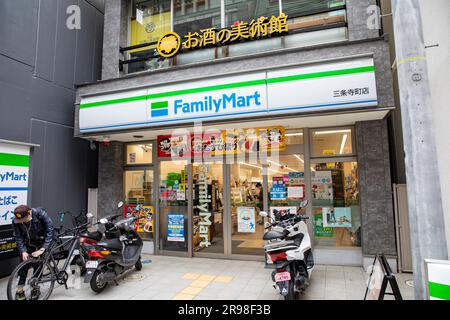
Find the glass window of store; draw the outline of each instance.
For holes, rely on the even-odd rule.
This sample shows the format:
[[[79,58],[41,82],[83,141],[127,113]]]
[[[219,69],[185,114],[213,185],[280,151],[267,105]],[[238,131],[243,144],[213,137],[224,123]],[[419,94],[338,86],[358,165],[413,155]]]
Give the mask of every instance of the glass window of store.
[[[312,209],[313,213],[315,245],[337,247],[361,247],[361,220],[358,179],[358,165],[353,144],[353,128],[340,128],[338,129],[329,129],[311,130],[312,153],[311,166]]]
[[[126,166],[124,172],[124,191],[125,205],[124,207],[125,213],[132,212],[134,207],[141,204],[142,208],[139,214],[141,218],[135,225],[136,230],[144,240],[153,240],[155,223],[154,222],[154,207],[153,203],[154,181],[152,163],[152,143],[140,143],[138,144],[130,144],[126,146]]]
[[[278,49],[285,47],[308,46],[346,39],[346,5],[345,0],[264,0],[260,1],[224,0],[133,0],[131,19],[131,33],[130,46],[157,41],[162,34],[171,31],[175,31],[183,38],[189,34],[195,35],[207,29],[214,28],[230,27],[237,22],[251,23],[251,21],[260,17],[266,17],[277,16],[282,12],[288,16],[289,35],[285,36],[283,42],[281,37],[275,37],[253,41],[238,43],[228,46],[223,50],[219,47],[204,48],[180,54],[173,60],[173,64],[179,65],[210,60],[223,57],[240,55]],[[141,61],[130,64],[128,72],[157,69],[169,66],[169,59],[153,58],[155,47],[151,46],[129,51],[132,58],[141,58]]]
[[[158,194],[159,208],[159,217],[160,249],[166,251],[188,252],[188,217],[188,194],[189,190],[188,179],[188,161],[184,160],[177,160],[175,161],[170,160],[159,162],[160,189]]]

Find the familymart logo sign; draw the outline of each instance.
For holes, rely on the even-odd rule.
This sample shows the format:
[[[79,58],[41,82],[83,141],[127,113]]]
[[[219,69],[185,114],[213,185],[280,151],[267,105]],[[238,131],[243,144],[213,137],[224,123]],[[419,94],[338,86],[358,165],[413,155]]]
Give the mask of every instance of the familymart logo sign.
[[[265,108],[265,102],[261,90],[252,90],[226,93],[219,93],[207,95],[201,95],[195,94],[191,96],[175,97],[169,100],[161,101],[155,101],[150,103],[151,109],[151,117],[156,118],[169,117],[182,118],[211,116],[219,116],[222,114],[228,114],[233,115],[237,113],[244,112],[254,109]]]
[[[162,101],[160,102],[155,102],[151,103],[151,116],[152,118],[159,117],[164,117],[169,115],[168,108],[169,102],[167,101]]]

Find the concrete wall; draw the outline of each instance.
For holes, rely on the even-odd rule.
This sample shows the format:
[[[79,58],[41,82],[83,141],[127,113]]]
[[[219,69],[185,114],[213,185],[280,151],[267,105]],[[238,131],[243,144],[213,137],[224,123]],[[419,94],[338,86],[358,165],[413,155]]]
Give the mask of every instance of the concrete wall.
[[[32,206],[44,206],[55,220],[57,211],[70,210],[75,213],[87,208],[87,187],[97,187],[97,153],[90,150],[88,141],[73,138],[75,83],[91,83],[100,78],[101,65],[103,25],[102,0],[1,0],[0,8],[0,139],[41,144],[33,151],[31,165],[31,182],[29,194],[29,201]],[[81,30],[70,30],[66,28],[67,7],[74,4],[81,7]],[[2,269],[8,262],[0,262],[0,274],[8,268]]]
[[[73,138],[75,83],[93,82],[100,78],[101,47],[103,24],[103,13],[96,8],[101,7],[99,2],[94,2],[96,7],[83,0],[5,0],[0,2],[0,100],[2,115],[0,119],[0,138],[10,140],[35,143],[42,146],[34,151],[32,162],[31,204],[44,206],[53,213],[58,210],[69,209],[77,211],[85,207],[87,186],[95,183],[95,164],[90,164],[91,157],[96,158],[90,150],[88,142]],[[69,30],[66,26],[67,15],[66,8],[73,4],[79,5],[81,10],[81,30]]]
[[[404,161],[405,156],[403,142],[401,108],[399,107],[392,111],[389,119],[391,152],[392,176],[392,182],[398,184],[406,184],[405,159]],[[381,0],[382,15],[387,15],[382,20],[382,24],[384,33],[389,40],[390,47],[391,65],[394,65],[396,58],[395,45],[395,41],[393,33],[393,24],[392,17],[388,15],[392,12],[391,1],[389,0]],[[396,69],[393,69],[393,82],[395,105],[400,106],[399,90],[398,85],[398,81]]]
[[[392,193],[387,125],[387,120],[378,120],[374,121],[360,122],[356,124],[356,139],[358,156],[359,174],[359,181],[361,208],[362,234],[362,247],[363,255],[375,255],[379,253],[383,253],[387,256],[396,256],[396,245],[394,215]]]
[[[433,1],[420,1],[423,24],[424,37],[426,46],[439,45],[438,47],[429,47],[426,52],[433,107],[434,122],[436,137],[438,160],[444,215],[447,239],[448,254],[450,257],[450,152],[450,128],[449,124],[450,114],[450,87],[449,83],[450,65],[450,38],[448,34],[450,29],[450,1],[446,0],[437,0]]]
[[[103,217],[108,215],[117,214],[117,204],[121,201],[123,201],[124,191],[123,181],[124,179],[123,175],[124,157],[124,144],[119,142],[113,142],[107,146],[100,144],[99,153],[99,164],[98,183],[99,187],[98,192],[98,217]]]
[[[369,29],[367,23],[370,18],[371,12],[367,10],[371,6],[377,5],[377,0],[346,0],[347,12],[347,16],[349,35],[349,41],[366,40],[371,38],[375,38],[379,36],[379,29]]]
[[[102,76],[103,80],[118,78],[120,74],[119,69],[119,61],[122,56],[120,53],[120,47],[126,47],[128,43],[128,16],[130,0],[108,0],[105,4],[104,34],[103,51]]]

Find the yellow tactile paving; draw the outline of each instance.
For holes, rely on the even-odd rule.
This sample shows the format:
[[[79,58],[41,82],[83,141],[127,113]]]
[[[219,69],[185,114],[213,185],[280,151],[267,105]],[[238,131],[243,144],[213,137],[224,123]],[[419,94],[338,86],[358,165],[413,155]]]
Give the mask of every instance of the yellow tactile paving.
[[[185,279],[190,280],[194,280],[198,279],[201,275],[200,274],[192,273],[188,273],[184,274],[182,278]]]
[[[194,295],[196,295],[200,293],[203,289],[204,288],[192,287],[194,286],[189,286],[187,287],[181,291],[181,294]]]
[[[212,281],[217,282],[226,283],[230,283],[232,281],[233,277],[229,276],[218,276]]]
[[[209,281],[200,280],[196,280],[194,281],[189,285],[193,287],[204,288],[211,282]]]
[[[178,294],[172,299],[175,300],[193,300],[195,297],[195,295],[179,293],[180,294]]]
[[[174,297],[173,300],[192,300],[205,288],[212,282],[230,283],[234,277],[219,275],[219,276],[207,274],[186,273],[182,277],[184,279],[193,280],[191,284],[185,288]]]
[[[197,278],[197,280],[206,281],[213,281],[216,277],[217,276],[213,275],[202,274],[201,276]]]

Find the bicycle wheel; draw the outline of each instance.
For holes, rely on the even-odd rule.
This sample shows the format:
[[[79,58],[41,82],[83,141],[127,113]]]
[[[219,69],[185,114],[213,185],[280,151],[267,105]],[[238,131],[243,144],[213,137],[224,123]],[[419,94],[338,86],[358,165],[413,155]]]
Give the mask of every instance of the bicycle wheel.
[[[7,294],[8,300],[16,300],[16,294],[21,285],[26,298],[26,300],[47,300],[50,296],[53,290],[56,279],[53,269],[48,263],[44,265],[42,260],[36,259],[28,259],[17,266],[9,277],[7,288]],[[20,286],[18,282],[23,282]]]

